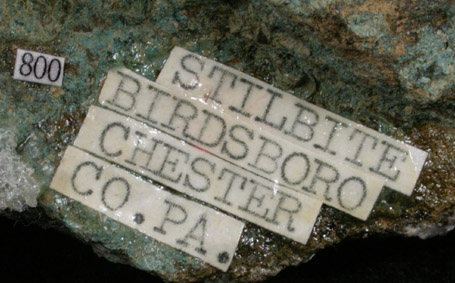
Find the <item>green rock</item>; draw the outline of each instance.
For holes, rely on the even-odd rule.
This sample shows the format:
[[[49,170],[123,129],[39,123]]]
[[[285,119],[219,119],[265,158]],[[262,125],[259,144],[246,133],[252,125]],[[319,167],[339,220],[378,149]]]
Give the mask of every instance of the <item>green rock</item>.
[[[450,1],[334,0],[285,0],[207,1],[197,0],[115,1],[22,1],[6,0],[0,2],[0,130],[0,164],[11,164],[0,168],[0,183],[4,192],[13,192],[10,199],[0,194],[7,207],[1,214],[11,217],[34,218],[38,215],[43,226],[59,228],[92,245],[98,253],[115,262],[126,263],[169,280],[248,281],[261,280],[274,275],[287,266],[306,262],[320,250],[348,238],[361,238],[373,235],[398,235],[428,237],[445,233],[454,227],[455,187],[455,130],[455,69],[454,65],[455,27],[455,7]],[[302,245],[251,224],[247,224],[231,267],[225,274],[201,261],[143,235],[49,189],[50,180],[66,147],[73,142],[90,105],[95,103],[107,71],[113,67],[123,65],[152,80],[156,78],[171,50],[176,44],[252,75],[329,110],[429,152],[429,156],[412,196],[408,197],[387,189],[383,191],[368,220],[363,222],[324,205],[308,245]],[[12,80],[12,72],[17,47],[66,57],[63,87],[59,88]],[[4,175],[11,170],[23,173],[23,182],[11,185],[15,175]],[[34,204],[37,195],[37,205],[20,214],[12,212]],[[16,163],[7,162],[5,156],[15,159]]]

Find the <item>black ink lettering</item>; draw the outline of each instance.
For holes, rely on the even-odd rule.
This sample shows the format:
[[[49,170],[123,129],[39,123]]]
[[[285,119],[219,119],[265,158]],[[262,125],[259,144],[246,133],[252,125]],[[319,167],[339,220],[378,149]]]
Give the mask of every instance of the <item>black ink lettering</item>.
[[[276,171],[278,167],[277,159],[281,157],[282,155],[282,148],[279,144],[274,141],[273,141],[262,136],[258,137],[264,141],[256,158],[254,164],[248,163],[248,165],[261,171],[265,173],[270,174]],[[265,168],[264,166],[260,167],[258,165],[263,158],[267,159],[273,162],[273,167],[271,168]],[[275,154],[271,153],[270,151],[266,152],[266,148],[267,149],[269,145],[275,148]]]
[[[371,149],[373,150],[376,148],[378,140],[377,138],[373,136],[361,131],[357,129],[354,129],[348,141],[352,141],[354,137],[358,134],[362,134],[362,137],[359,145],[358,146],[355,154],[352,158],[346,157],[345,160],[350,162],[360,167],[364,166],[363,165],[359,158],[360,155],[367,138],[369,138],[373,139],[373,144]]]
[[[85,196],[91,195],[94,191],[92,189],[88,189],[84,191],[77,189],[76,183],[76,179],[79,172],[83,167],[93,167],[96,171],[95,180],[99,180],[102,173],[103,167],[101,166],[98,167],[94,162],[89,161],[81,163],[77,166],[71,178],[71,184],[72,188],[77,194]]]
[[[133,218],[133,221],[137,224],[142,224],[145,220],[145,218],[143,214],[141,213],[136,213]]]
[[[41,55],[40,55],[35,62],[33,69],[34,76],[38,79],[42,79],[46,73],[47,65],[47,61],[45,57]],[[44,67],[42,67],[42,72],[40,76],[39,77],[37,73],[38,65],[36,65],[40,63],[38,63],[41,58],[44,63]]]
[[[22,64],[19,70],[20,74],[24,76],[27,76],[31,74],[33,70],[31,63],[33,62],[34,58],[32,54],[28,52],[27,52],[23,54],[22,59]],[[25,71],[23,70],[24,66],[28,67],[28,71]],[[26,61],[26,57],[27,55],[29,59],[27,60]]]
[[[230,257],[228,252],[224,251],[226,252],[222,252],[218,254],[218,262],[224,264],[228,262]]]
[[[208,76],[208,78],[213,78],[214,75],[216,71],[219,71],[221,74],[216,88],[212,96],[206,95],[206,98],[209,98],[216,102],[216,103],[221,104],[221,102],[217,98],[219,95],[219,91],[223,84],[224,84],[226,76],[230,76],[232,78],[231,82],[230,87],[232,90],[235,86],[235,84],[237,79],[237,75],[229,71],[218,66],[214,66]]]
[[[276,129],[281,130],[285,124],[287,119],[287,117],[282,117],[281,123],[280,124],[276,124],[272,122],[271,122],[267,119],[269,114],[272,107],[272,105],[275,100],[275,98],[282,98],[281,94],[273,90],[267,88],[267,92],[272,95],[266,107],[265,111],[262,117],[256,116],[254,120],[263,123]]]
[[[161,234],[166,235],[167,232],[164,229],[165,224],[169,222],[178,225],[182,224],[186,221],[187,217],[187,213],[185,209],[181,206],[166,199],[165,200],[164,202],[168,205],[168,208],[162,222],[160,226],[158,227],[155,226],[153,229],[154,231]],[[181,217],[176,219],[171,218],[171,212],[175,210],[179,210],[181,214]]]
[[[201,216],[194,227],[187,233],[183,239],[178,239],[176,242],[181,245],[185,247],[189,246],[188,242],[188,238],[199,242],[199,246],[194,249],[199,253],[203,255],[205,255],[207,251],[204,248],[204,243],[206,232],[207,219],[207,215],[205,213],[201,215]],[[195,233],[199,228],[200,232],[201,233],[195,234]]]
[[[333,199],[329,196],[330,186],[330,185],[338,181],[339,177],[339,173],[337,169],[334,167],[320,160],[316,159],[315,158],[315,162],[319,165],[318,166],[315,173],[309,186],[307,187],[304,186],[303,189],[311,193],[316,194],[315,187],[315,186],[318,182],[319,181],[326,184],[324,185],[326,186],[324,196],[327,201],[331,201]],[[324,175],[323,174],[324,169],[328,169],[331,173]]]
[[[295,103],[295,107],[296,105],[299,109],[298,113],[293,123],[290,131],[284,131],[285,134],[293,137],[300,141],[309,141],[313,138],[314,134],[314,126],[318,124],[319,119],[319,115],[313,110],[299,103]],[[304,115],[302,120],[302,115],[305,111],[313,115],[313,119],[310,119],[307,114]],[[298,133],[300,128],[301,130],[299,135]]]
[[[105,147],[105,145],[104,145],[107,133],[114,128],[121,128],[124,132],[123,136],[124,140],[127,140],[129,136],[130,128],[125,126],[122,124],[118,122],[114,122],[107,125],[103,130],[100,136],[99,143],[100,148],[102,152],[106,155],[110,157],[116,157],[121,155],[122,154],[122,150],[118,150],[117,152],[108,152]]]
[[[139,81],[136,79],[128,75],[121,72],[122,71],[117,71],[117,72],[122,78],[113,97],[111,99],[107,100],[106,101],[106,102],[119,108],[125,111],[130,111],[135,105],[136,101],[136,97],[139,93],[141,89],[141,85]],[[119,98],[122,93],[129,97],[130,99],[130,103],[128,106],[120,104],[119,103]],[[136,84],[136,90],[132,91],[124,89],[125,81],[128,80]]]
[[[221,142],[225,135],[226,129],[226,124],[224,120],[220,117],[216,115],[211,113],[204,109],[202,113],[206,115],[206,117],[197,137],[193,137],[187,133],[186,134],[187,126],[183,132],[184,137],[197,142],[205,146],[212,147],[216,147]],[[205,134],[208,129],[210,136],[214,136],[215,131],[213,126],[211,127],[208,126],[211,121],[218,123],[220,131],[213,141],[204,141],[203,139]]]
[[[278,215],[281,211],[289,214],[289,216],[287,226],[287,230],[291,232],[292,232],[296,231],[292,224],[294,220],[293,215],[297,213],[301,210],[301,203],[298,199],[294,197],[279,191],[278,192],[280,198],[274,212],[273,213],[273,217],[269,219],[266,219],[267,221],[278,225],[279,223],[276,221],[278,217]],[[291,206],[288,204],[285,205],[285,201],[288,199],[293,200],[296,204],[293,209],[290,209]]]
[[[102,191],[102,202],[105,207],[112,211],[118,210],[120,208],[127,202],[130,194],[130,184],[123,178],[119,177],[115,177],[111,179],[103,186]],[[109,188],[114,182],[118,182],[123,184],[126,192],[124,197],[121,203],[114,207],[110,205],[106,202],[106,194]]]
[[[341,207],[348,210],[353,210],[361,206],[362,205],[367,193],[366,186],[366,184],[361,178],[357,177],[352,177],[345,179],[340,185],[337,191],[337,195],[338,201]],[[356,182],[360,184],[361,186],[361,196],[358,202],[358,203],[353,206],[349,207],[345,204],[342,198],[345,187],[349,182]]]
[[[181,81],[179,71],[176,71],[174,77],[172,81],[172,84],[179,84],[179,86],[187,90],[194,89],[199,86],[199,77],[197,71],[193,70],[190,69],[185,63],[187,60],[192,59],[197,61],[200,65],[200,71],[202,71],[204,67],[205,61],[191,54],[186,54],[188,55],[183,56],[180,62],[182,69],[186,71],[194,76],[195,77],[190,80],[190,84],[186,84]]]
[[[398,156],[396,155],[388,156],[390,152],[390,148],[396,151],[403,156],[401,160],[402,162],[406,162],[407,152],[385,141],[381,141],[386,147],[377,166],[369,168],[371,172],[377,173],[378,174],[389,179],[389,180],[396,181],[401,171],[396,169],[396,173],[393,175],[387,174],[382,171],[382,165],[387,162],[390,166],[386,169],[392,170],[394,169],[394,165],[397,160]]]
[[[153,140],[158,143],[163,143],[163,144],[166,149],[166,153],[164,158],[161,164],[159,169],[151,171],[152,173],[169,181],[176,183],[178,183],[183,173],[181,171],[176,178],[172,176],[168,173],[175,173],[178,164],[180,160],[177,158],[170,160],[170,158],[171,154],[175,152],[179,153],[185,157],[184,161],[185,165],[188,162],[189,154],[175,147],[158,140]],[[169,165],[170,167],[170,172],[166,172],[166,168],[167,170]]]
[[[239,209],[257,217],[264,219],[267,221],[266,217],[269,211],[269,208],[266,208],[264,213],[262,215],[252,210],[250,210],[250,206],[253,201],[257,202],[257,208],[261,208],[262,205],[266,194],[262,194],[261,196],[256,195],[258,188],[260,188],[271,191],[272,189],[263,185],[260,184],[253,180],[250,180],[250,183],[253,185],[246,203],[244,206],[240,206],[238,207]]]
[[[150,145],[151,143],[151,150],[146,150],[145,146],[149,145],[149,141],[144,141],[147,137],[147,135],[141,132],[137,131],[135,132],[137,139],[138,140],[134,143],[135,147],[132,154],[131,158],[129,160],[125,160],[125,162],[129,163],[135,166],[136,166],[136,162],[137,154],[141,153],[147,156],[147,158],[146,162],[142,165],[140,167],[149,171],[151,170],[148,167],[152,158],[157,147],[160,142],[152,139]]]
[[[191,164],[191,166],[192,172],[196,175],[200,176],[205,182],[205,184],[198,187],[195,186],[190,180],[190,175],[188,174],[185,175],[185,179],[183,185],[188,187],[193,190],[199,192],[204,192],[209,189],[211,185],[211,181],[209,175],[205,173],[199,169],[199,166],[204,166],[205,163],[207,165],[212,175],[215,171],[215,163],[213,163],[204,158],[200,157],[196,157]]]
[[[250,113],[246,112],[244,108],[245,108],[247,102],[253,88],[254,87],[260,90],[261,90],[264,88],[260,85],[254,84],[254,83],[247,80],[241,77],[240,82],[244,83],[248,85],[246,93],[244,95],[240,108],[237,108],[233,106],[229,106],[229,109],[234,112],[238,113],[246,117],[250,117],[251,115]]]
[[[228,146],[228,142],[226,140],[223,144],[221,151],[222,154],[227,154],[231,159],[240,160],[244,159],[248,154],[249,149],[248,146],[247,142],[243,141],[236,135],[240,135],[241,132],[245,133],[246,137],[250,139],[251,140],[253,140],[254,136],[254,132],[241,125],[235,125],[230,128],[229,132],[229,136],[231,139],[242,147],[241,153],[235,154],[233,149]]]
[[[155,91],[155,95],[152,102],[149,107],[147,113],[148,114],[143,115],[139,113],[135,115],[141,118],[145,119],[150,122],[154,124],[158,123],[157,122],[151,118],[153,110],[154,110],[161,97],[168,97],[171,95],[168,93],[163,91],[156,88],[151,85],[148,85],[149,90],[151,90]]]
[[[231,177],[228,182],[228,185],[224,194],[223,197],[215,197],[214,199],[230,206],[233,204],[227,200],[229,194],[236,179],[241,179],[240,188],[242,190],[244,190],[244,187],[247,180],[246,178],[240,175],[235,173],[229,169],[223,168],[218,179],[219,180],[220,180],[224,177],[225,173],[231,174]]]
[[[306,154],[299,152],[294,152],[286,157],[281,167],[281,178],[288,184],[293,185],[297,185],[304,181],[307,177],[310,171],[310,165],[309,160]],[[298,163],[290,167],[294,169],[298,168],[303,170],[303,173],[301,178],[295,180],[291,180],[289,176],[286,174],[287,170],[286,170],[289,163],[290,162],[296,158],[300,158],[305,162],[304,166],[302,163]]]
[[[325,117],[326,121],[333,122],[333,126],[329,134],[328,139],[325,145],[323,146],[319,144],[314,144],[313,146],[316,148],[333,155],[336,155],[336,152],[330,149],[329,148],[330,145],[333,139],[334,135],[337,130],[341,130],[344,127],[348,127],[348,125],[329,116],[327,116]]]
[[[174,97],[173,98],[174,100],[178,100],[178,101],[175,107],[172,115],[168,123],[167,124],[161,123],[162,126],[171,130],[173,131],[177,130],[173,127],[173,125],[176,119],[180,119],[184,124],[185,125],[181,133],[185,133],[189,125],[189,122],[194,119],[198,116],[197,108],[191,103],[187,101],[178,99]],[[181,113],[186,105],[188,110],[189,109],[190,109],[191,113],[186,115],[185,113]]]
[[[58,80],[60,76],[61,72],[61,64],[60,60],[53,58],[55,59],[52,59],[49,65],[48,70],[48,77],[49,81],[54,82]],[[56,73],[55,78],[52,78],[51,76],[54,62],[57,62],[58,64],[58,71]]]

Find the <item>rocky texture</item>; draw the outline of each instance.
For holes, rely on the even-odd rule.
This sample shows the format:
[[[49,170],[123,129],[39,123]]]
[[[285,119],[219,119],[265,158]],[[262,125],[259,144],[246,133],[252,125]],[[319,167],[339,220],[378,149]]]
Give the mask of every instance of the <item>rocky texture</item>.
[[[169,280],[184,281],[204,280],[239,281],[260,280],[274,275],[285,267],[308,261],[319,250],[348,238],[367,237],[374,234],[428,237],[446,232],[454,227],[455,185],[455,129],[455,67],[454,63],[455,29],[453,1],[333,0],[203,1],[199,0],[141,1],[21,1],[5,0],[0,3],[0,110],[0,128],[17,136],[16,144],[7,149],[21,156],[22,162],[34,169],[33,178],[40,190],[37,207],[19,215],[7,210],[2,213],[14,217],[39,217],[43,225],[58,227],[91,244],[96,252],[115,262],[127,263]],[[50,190],[48,184],[66,146],[72,143],[89,106],[95,101],[107,70],[114,66],[123,65],[151,79],[155,79],[170,51],[175,44],[202,54],[275,85],[313,103],[429,152],[429,157],[413,194],[410,198],[387,189],[383,191],[369,219],[363,222],[326,206],[321,211],[308,245],[301,245],[248,223],[230,270],[223,273],[194,258],[151,239]],[[16,47],[67,57],[63,88],[58,88],[15,81],[11,79]]]
[[[33,170],[26,165],[22,160],[16,149],[17,142],[14,135],[11,131],[0,129],[0,170],[1,174],[0,183],[0,205],[0,210],[8,209],[21,212],[28,207],[36,207],[39,190],[35,180],[31,175],[33,174]]]

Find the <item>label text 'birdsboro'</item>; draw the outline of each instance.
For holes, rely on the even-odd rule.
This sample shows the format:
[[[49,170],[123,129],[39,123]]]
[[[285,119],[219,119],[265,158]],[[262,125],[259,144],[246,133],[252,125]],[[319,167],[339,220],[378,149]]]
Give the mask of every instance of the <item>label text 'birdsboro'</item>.
[[[361,219],[366,219],[376,200],[385,181],[373,175],[354,168],[349,167],[296,145],[269,133],[250,123],[221,114],[212,108],[173,94],[164,88],[126,69],[122,68],[110,71],[101,92],[100,99],[101,104],[132,117],[139,119],[154,127],[191,143],[219,157],[283,186],[319,199],[330,205]]]

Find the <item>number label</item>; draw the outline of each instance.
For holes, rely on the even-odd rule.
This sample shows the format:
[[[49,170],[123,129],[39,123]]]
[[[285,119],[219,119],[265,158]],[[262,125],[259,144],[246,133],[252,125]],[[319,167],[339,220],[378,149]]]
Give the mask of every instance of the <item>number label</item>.
[[[14,74],[13,78],[17,80],[46,84],[60,87],[62,84],[64,65],[64,58],[36,52],[18,49],[16,59]]]

